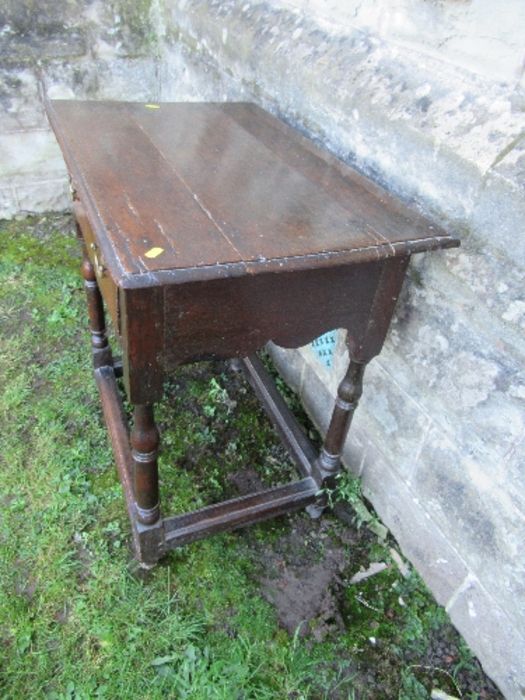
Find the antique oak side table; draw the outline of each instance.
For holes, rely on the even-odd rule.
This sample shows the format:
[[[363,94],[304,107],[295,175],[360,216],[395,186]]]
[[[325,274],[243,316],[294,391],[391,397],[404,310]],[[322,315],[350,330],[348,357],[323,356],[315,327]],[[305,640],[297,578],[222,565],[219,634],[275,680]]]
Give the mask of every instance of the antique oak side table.
[[[411,254],[459,245],[456,239],[420,216],[262,109],[247,103],[167,103],[158,105],[57,100],[47,103],[48,115],[63,152],[71,179],[77,225],[83,248],[83,274],[87,294],[95,375],[131,522],[137,559],[144,565],[152,565],[168,550],[214,533],[255,522],[305,506],[318,515],[324,507],[321,492],[339,471],[342,446],[361,391],[365,365],[382,347]],[[295,482],[172,517],[160,515],[157,458],[160,437],[154,419],[154,403],[162,399],[165,374],[183,363],[209,358],[237,358],[303,476]],[[334,328],[345,328],[351,362],[339,388],[332,417],[320,455],[314,449],[279,395],[255,352],[271,340],[284,347],[297,347]],[[113,360],[106,335],[104,301],[122,348],[122,361]],[[133,424],[129,433],[116,379],[122,375],[128,400],[133,406]]]

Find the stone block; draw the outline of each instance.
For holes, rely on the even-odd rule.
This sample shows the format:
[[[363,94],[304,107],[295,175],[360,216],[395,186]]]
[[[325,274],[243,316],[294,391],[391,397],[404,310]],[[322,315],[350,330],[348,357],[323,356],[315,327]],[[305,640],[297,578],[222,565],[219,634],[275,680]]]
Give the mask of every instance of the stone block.
[[[253,96],[231,72],[224,71],[217,64],[204,62],[205,58],[198,43],[190,47],[185,43],[181,42],[178,36],[167,41],[163,49],[162,58],[159,68],[161,91],[161,99],[165,101],[240,101],[244,99],[253,100]]]
[[[377,360],[373,360],[368,366],[365,372],[363,394],[354,418],[353,427],[358,430],[383,451],[389,455],[389,459],[403,479],[410,483],[420,450],[429,428],[430,418],[417,402],[402,388],[396,382]]]
[[[278,346],[270,342],[267,347],[269,353],[280,374],[286,382],[295,392],[299,393],[301,389],[304,364],[304,359],[296,349],[286,349]]]
[[[7,60],[18,63],[51,60],[55,58],[85,56],[89,49],[96,55],[99,48],[103,48],[106,54],[130,58],[154,54],[157,38],[150,15],[151,2],[131,2],[127,0],[112,0],[108,2],[69,2],[65,0],[41,0],[37,3],[27,0],[19,1],[5,4],[0,10],[0,23],[3,27],[3,52]]]
[[[475,577],[469,577],[448,606],[447,610],[454,624],[464,637],[472,650],[481,661],[485,671],[498,685],[508,700],[522,700],[525,696],[525,637],[523,633],[523,626],[516,625],[516,620],[511,618],[503,608],[504,603],[495,599],[487,593]]]
[[[19,207],[13,187],[0,187],[0,219],[9,219],[14,217],[19,212]]]
[[[412,482],[412,488],[424,510],[428,512],[456,550],[461,552],[462,558],[479,579],[486,590],[497,599],[511,617],[525,629],[525,562],[521,554],[525,537],[525,516],[517,509],[504,484],[500,485],[492,471],[469,454],[458,450],[455,444],[438,428],[432,427],[422,450]]]
[[[457,304],[464,309],[468,308],[469,323],[491,331],[494,337],[494,344],[500,347],[509,347],[514,352],[523,353],[523,331],[525,327],[525,304],[523,290],[523,277],[525,273],[525,261],[513,259],[511,250],[503,253],[495,247],[475,239],[471,232],[468,236],[463,235],[461,248],[434,255],[415,256],[411,265],[411,278],[413,283],[422,287],[430,287],[438,293],[447,290],[447,296],[461,301]],[[492,237],[497,240],[497,233]]]
[[[0,72],[0,131],[4,133],[35,128],[45,128],[46,122],[43,107],[40,100],[37,78],[33,70],[27,67],[21,68],[13,68],[1,67]]]
[[[151,2],[136,2],[128,0],[112,0],[112,2],[104,2],[96,3],[95,8],[91,11],[91,15],[96,24],[96,35],[98,44],[103,43],[111,47],[117,56],[124,58],[133,58],[153,55],[156,50],[158,38],[151,13]]]
[[[15,187],[20,211],[24,213],[36,213],[50,211],[63,211],[71,209],[71,196],[69,190],[69,184],[66,178],[54,180],[47,180],[19,185]]]
[[[484,180],[483,190],[476,202],[471,214],[469,223],[477,238],[499,248],[502,253],[511,254],[513,262],[525,268],[525,242],[522,236],[515,235],[525,214],[525,203],[523,194],[523,174],[521,165],[514,168],[513,179],[509,179],[496,170],[488,173]]]
[[[4,153],[0,165],[0,183],[8,181],[14,184],[20,183],[25,180],[48,179],[55,177],[66,177],[66,171],[60,150],[52,132],[48,129],[19,132],[13,132],[6,134],[0,134],[0,152]]]
[[[33,26],[26,32],[15,31],[11,26],[4,34],[0,50],[0,55],[3,64],[10,68],[30,67],[58,58],[71,58],[85,55],[88,46],[84,29],[77,27],[65,27],[62,20],[57,26]]]
[[[495,338],[488,317],[485,325],[475,325],[476,315],[471,309],[469,300],[456,299],[451,303],[445,286],[438,290],[429,286],[405,285],[387,343],[379,359],[380,363],[396,380],[454,439],[460,449],[473,452],[486,463],[501,463],[505,455],[521,437],[525,428],[525,402],[522,396],[525,379],[522,363],[512,347],[508,348]]]
[[[317,371],[311,364],[305,363],[303,373],[302,385],[300,395],[301,400],[305,407],[308,414],[322,435],[326,432],[331,415],[335,395],[331,393],[328,386],[319,375]]]
[[[337,332],[337,340],[336,347],[334,351],[333,365],[335,374],[338,378],[342,377],[347,370],[349,363],[349,355],[346,343],[347,335],[347,329],[339,329]]]
[[[506,81],[513,84],[520,72],[519,41],[514,28],[525,24],[525,9],[520,0],[508,0],[503,18],[495,5],[483,2],[466,5],[452,5],[421,2],[415,3],[410,0],[401,0],[394,5],[387,2],[362,2],[358,0],[287,0],[286,4],[301,12],[317,18],[324,24],[341,27],[351,25],[365,32],[387,37],[393,43],[414,56],[429,55],[436,56],[455,66],[461,66],[472,72],[491,76],[496,81]]]
[[[491,173],[497,175],[512,186],[516,194],[523,194],[525,190],[525,145],[522,137],[517,137],[512,147],[504,150],[491,168]],[[516,100],[523,105],[524,98],[523,94],[516,94]]]
[[[515,507],[525,516],[525,499],[523,496],[524,486],[523,484],[525,472],[525,435],[508,453],[504,462],[504,468],[506,476],[506,480],[507,492]]]
[[[44,42],[51,42],[62,36],[63,43],[67,44],[69,35],[78,33],[78,26],[82,23],[79,19],[79,3],[72,3],[67,0],[39,0],[38,4],[30,0],[18,0],[17,2],[3,3],[0,9],[0,22],[4,28],[3,35],[8,39],[29,43],[34,39],[40,39]],[[10,45],[7,40],[4,47],[7,54]]]
[[[159,99],[160,88],[158,81],[156,59],[148,57],[97,63],[97,71],[99,75],[99,88],[98,95],[99,99],[121,99],[135,101],[146,101]]]
[[[468,573],[467,567],[433,519],[423,503],[417,497],[417,493],[408,487],[402,477],[374,445],[368,445],[362,476],[364,493],[371,501],[382,520],[391,531],[399,543],[404,555],[408,558],[424,578],[439,604],[445,605]]]
[[[472,79],[472,75],[445,73],[437,57],[418,56],[418,61],[373,36],[349,25],[344,32],[272,3],[251,5],[243,9],[235,5],[212,4],[199,0],[188,0],[182,10],[169,1],[170,25],[177,33],[177,38],[201,54],[206,67],[219,66],[244,84],[260,103],[272,106],[288,119],[322,140],[344,158],[350,156],[359,166],[385,180],[402,195],[419,198],[442,213],[444,205],[449,216],[466,218],[479,194],[484,173],[510,148],[524,127],[524,116],[519,104],[508,100],[499,85]]]
[[[107,59],[101,58],[71,62],[67,61],[54,61],[46,66],[46,83],[49,97],[57,99],[105,99],[109,100],[150,101],[158,100],[160,90],[157,69],[157,62],[154,57],[122,58],[116,57]]]
[[[369,446],[369,442],[366,436],[361,433],[353,424],[348,434],[343,450],[342,457],[342,463],[354,476],[361,477],[366,464],[367,454]]]

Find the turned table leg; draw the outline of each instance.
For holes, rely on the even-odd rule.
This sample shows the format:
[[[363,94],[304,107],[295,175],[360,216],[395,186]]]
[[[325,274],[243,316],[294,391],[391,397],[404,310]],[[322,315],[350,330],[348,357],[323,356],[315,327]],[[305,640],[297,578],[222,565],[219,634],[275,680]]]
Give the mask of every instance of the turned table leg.
[[[101,294],[97,282],[94,268],[85,250],[85,246],[82,242],[83,254],[83,260],[81,270],[83,278],[87,301],[93,356],[95,368],[111,364],[111,355],[106,332],[104,308]]]
[[[157,458],[159,443],[159,433],[155,422],[153,404],[139,404],[134,406],[134,421],[130,439],[132,448],[133,466],[133,479],[137,516],[140,522],[147,525],[151,525],[157,522],[160,517]]]
[[[333,488],[335,484],[335,478],[340,471],[341,463],[341,454],[348,431],[363,388],[363,376],[366,364],[351,360],[345,375],[339,386],[331,419],[325,439],[316,463],[317,475],[322,484],[323,488]],[[307,508],[309,515],[314,518],[320,517],[327,504],[327,497],[325,493],[319,495],[318,501]]]

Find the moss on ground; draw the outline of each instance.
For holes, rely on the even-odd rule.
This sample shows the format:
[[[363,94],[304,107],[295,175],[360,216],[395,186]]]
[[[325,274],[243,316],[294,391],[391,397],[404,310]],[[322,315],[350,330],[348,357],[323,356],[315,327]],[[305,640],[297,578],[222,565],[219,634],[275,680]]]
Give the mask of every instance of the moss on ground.
[[[0,502],[0,645],[0,696],[12,699],[172,698],[215,699],[425,698],[433,686],[467,698],[499,697],[414,573],[405,580],[391,562],[389,551],[365,526],[355,532],[328,516],[320,526],[300,514],[236,533],[222,535],[175,551],[147,577],[139,575],[130,556],[128,522],[90,370],[89,342],[84,329],[84,296],[77,272],[79,257],[69,217],[44,217],[0,225]],[[235,493],[243,477],[271,484],[289,480],[292,470],[250,390],[221,364],[209,364],[182,370],[167,383],[166,400],[158,411],[163,440],[162,491],[166,511],[188,509]],[[339,574],[331,589],[345,625],[317,640],[314,632],[289,634],[279,625],[278,612],[261,594],[261,581],[270,556],[277,567],[302,572],[308,562],[323,562],[327,552],[340,556]],[[384,572],[352,586],[348,579],[359,567],[378,560],[390,565]],[[359,496],[355,485],[346,484],[346,492]]]

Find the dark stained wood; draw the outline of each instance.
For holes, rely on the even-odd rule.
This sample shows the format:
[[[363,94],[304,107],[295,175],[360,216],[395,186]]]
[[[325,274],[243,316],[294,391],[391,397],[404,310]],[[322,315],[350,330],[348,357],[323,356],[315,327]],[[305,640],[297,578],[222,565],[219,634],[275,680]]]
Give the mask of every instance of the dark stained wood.
[[[80,201],[76,200],[73,203],[73,209],[79,236],[83,249],[84,258],[88,259],[92,266],[97,284],[105,301],[110,316],[112,320],[115,331],[120,334],[120,313],[118,295],[118,286],[108,273],[101,251],[87,217],[84,207]]]
[[[314,479],[307,477],[300,481],[266,490],[258,493],[230,500],[179,516],[166,519],[164,523],[166,535],[166,547],[172,547],[187,543],[224,531],[241,527],[286,513],[307,506],[313,502],[319,489]]]
[[[81,242],[82,248],[82,261],[81,272],[84,279],[84,286],[86,295],[92,348],[93,362],[95,367],[103,366],[111,363],[111,353],[106,333],[104,308],[101,294],[97,284],[95,270],[87,253],[86,245],[83,241],[80,229],[77,223],[77,234]]]
[[[381,351],[399,295],[400,294],[409,260],[409,256],[404,256],[386,260],[379,264],[379,272],[372,298],[360,301],[361,306],[366,306],[367,313],[366,327],[358,327],[352,324],[343,327],[348,328],[347,343],[351,358],[358,362],[365,363],[369,361]]]
[[[310,140],[302,136],[295,130],[254,104],[245,104],[241,110],[236,104],[226,103],[220,107],[233,120],[267,148],[273,156],[285,161],[288,166],[303,175],[328,197],[346,210],[357,228],[366,232],[378,243],[388,243],[396,247],[398,243],[424,242],[431,247],[430,239],[452,238],[444,230],[430,222],[415,210],[408,207],[374,183],[324,150],[320,149]]]
[[[143,566],[151,566],[169,549],[211,534],[253,523],[306,505],[316,518],[327,505],[326,490],[332,487],[340,466],[340,455],[361,392],[365,364],[381,350],[412,253],[456,246],[460,242],[262,109],[250,104],[160,104],[156,110],[138,103],[52,101],[46,105],[48,114],[64,154],[75,194],[74,209],[83,248],[83,272],[87,294],[96,379],[130,518],[137,557]],[[182,363],[207,358],[243,358],[240,363],[304,478],[300,481],[169,518],[160,516],[157,456],[160,437],[154,419],[154,403],[162,398],[165,375]],[[254,353],[270,340],[284,347],[297,347],[334,328],[346,328],[351,363],[339,389],[323,448],[318,456]],[[122,348],[122,361],[112,359],[106,335],[102,298],[106,304]],[[128,399],[134,406],[134,420],[130,435],[115,376],[122,376]]]
[[[134,523],[135,517],[135,501],[133,489],[131,469],[132,461],[127,422],[120,395],[112,368],[107,366],[95,369],[95,377],[100,394],[103,413],[110,437],[116,464],[123,490],[131,522]],[[139,546],[135,527],[133,529],[135,547]]]
[[[164,532],[161,519],[152,526],[144,525],[138,520],[133,481],[133,461],[129,438],[129,430],[114,372],[112,367],[106,366],[95,370],[95,377],[99,391],[105,420],[108,430],[118,473],[122,486],[131,526],[134,547],[137,558],[142,565],[146,567],[155,564],[164,552]]]
[[[339,266],[329,270],[325,269],[263,274],[166,286],[164,290],[164,306],[168,322],[165,329],[164,367],[170,369],[183,362],[212,357],[217,358],[244,357],[252,354],[270,340],[283,347],[297,347],[305,344],[322,333],[335,328],[350,328],[358,337],[366,334],[369,321],[369,312],[374,300],[378,283],[385,263],[379,262],[353,266]]]
[[[355,410],[362,394],[363,386],[364,364],[351,360],[346,373],[339,385],[331,421],[325,439],[319,462],[320,467],[323,473],[330,475],[338,470],[338,463],[343,446]]]
[[[318,487],[314,479],[310,478],[225,502],[182,515],[159,520],[152,526],[143,525],[138,518],[133,483],[133,462],[129,441],[126,419],[112,367],[103,367],[95,370],[95,376],[101,397],[102,405],[112,444],[115,460],[121,481],[132,527],[133,540],[137,557],[144,566],[151,566],[169,549],[216,533],[248,525],[307,506],[315,501]]]
[[[135,404],[133,415],[134,420],[130,438],[134,468],[133,473],[134,489],[138,518],[141,523],[150,525],[158,521],[160,517],[158,465],[157,461],[159,442],[159,433],[155,423],[153,406],[149,404]]]
[[[123,352],[123,375],[126,391],[130,402],[137,404],[152,403],[162,398],[164,377],[164,353],[165,323],[170,320],[164,318],[164,294],[160,287],[155,286],[141,289],[121,289],[119,299],[121,326],[121,336]]]
[[[391,198],[376,188],[364,187],[366,180],[310,143],[308,149],[294,131],[284,128],[281,121],[250,104],[167,103],[154,110],[137,103],[52,101],[47,109],[81,200],[89,199],[86,211],[114,278],[132,285],[153,283],[148,272],[168,271],[172,279],[187,278],[190,269],[194,279],[222,275],[225,264],[232,272],[280,270],[288,266],[317,267],[321,259],[333,264],[384,258],[434,248],[458,245],[456,239]],[[163,253],[151,259],[144,256],[153,247],[163,248]]]
[[[84,284],[88,305],[89,322],[93,349],[100,350],[108,346],[108,341],[106,335],[104,313],[102,299],[96,280],[94,268],[85,251],[84,252],[81,270],[84,280]]]

